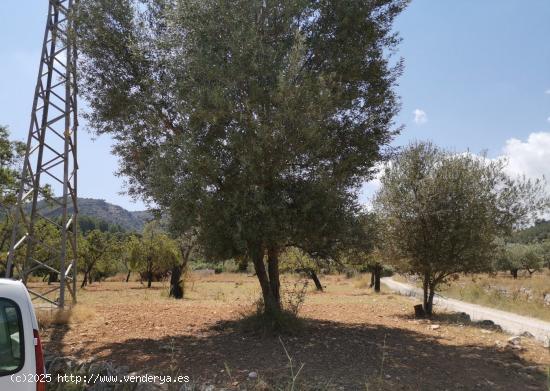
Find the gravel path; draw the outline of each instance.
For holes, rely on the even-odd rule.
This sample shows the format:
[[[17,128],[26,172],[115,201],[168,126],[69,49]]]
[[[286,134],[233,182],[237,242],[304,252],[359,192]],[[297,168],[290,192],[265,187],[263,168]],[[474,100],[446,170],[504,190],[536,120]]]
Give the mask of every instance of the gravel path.
[[[447,310],[467,313],[470,317],[472,321],[491,320],[496,324],[501,326],[504,331],[516,335],[526,331],[534,335],[536,339],[543,342],[550,338],[550,322],[547,322],[533,318],[522,316],[512,313],[498,310],[437,295],[434,299],[434,305]],[[419,298],[421,301],[423,296],[422,290],[411,285],[395,281],[391,278],[387,277],[381,279],[382,283],[392,290],[404,295]]]

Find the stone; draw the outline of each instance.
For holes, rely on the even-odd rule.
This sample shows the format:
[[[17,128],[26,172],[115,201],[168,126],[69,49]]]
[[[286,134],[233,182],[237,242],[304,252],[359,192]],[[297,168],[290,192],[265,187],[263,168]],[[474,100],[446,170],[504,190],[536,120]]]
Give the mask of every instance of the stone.
[[[532,339],[535,338],[533,334],[527,331],[525,331],[521,333],[520,336],[523,337]]]
[[[482,328],[497,331],[502,331],[502,329],[499,325],[495,324],[492,320],[483,320],[475,323],[477,325]]]
[[[536,374],[541,370],[538,366],[534,365],[536,366],[528,366],[524,367],[524,370],[529,373]]]
[[[465,323],[469,323],[471,320],[470,315],[464,312],[461,312],[457,314],[457,320],[460,322]]]
[[[514,336],[512,337],[511,337],[507,340],[508,346],[509,347],[516,350],[523,350],[523,348],[521,345],[521,337],[519,336]]]
[[[440,328],[440,325],[436,325],[438,324],[434,325],[432,325],[429,327],[433,330],[436,330]]]
[[[253,371],[249,373],[248,376],[249,379],[254,380],[258,378],[258,373]]]
[[[468,353],[464,354],[461,354],[460,357],[466,359],[481,359],[482,357],[481,355],[474,353]]]
[[[543,345],[545,348],[550,348],[550,336],[547,336],[544,338]]]
[[[483,321],[479,321],[478,324],[483,327],[490,327],[495,326],[495,323],[491,320],[481,320]]]
[[[521,287],[518,292],[522,295],[528,300],[526,301],[531,301],[533,298],[533,293],[532,289],[523,287]]]
[[[130,371],[128,366],[126,366],[122,365],[124,366],[118,366],[116,370],[118,374],[122,374],[122,375],[126,374]]]
[[[417,318],[421,318],[425,317],[425,312],[422,305],[420,304],[414,306],[415,316]]]
[[[550,293],[545,293],[543,299],[544,304],[550,306]]]
[[[55,358],[51,360],[51,361],[47,367],[47,372],[54,375],[67,373],[71,368],[72,364],[70,360],[64,357],[55,357]]]

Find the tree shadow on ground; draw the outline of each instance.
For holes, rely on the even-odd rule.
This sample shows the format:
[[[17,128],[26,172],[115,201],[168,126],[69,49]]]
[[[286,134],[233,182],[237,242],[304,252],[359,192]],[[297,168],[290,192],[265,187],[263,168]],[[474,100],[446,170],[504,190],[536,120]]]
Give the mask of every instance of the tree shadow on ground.
[[[242,320],[220,322],[193,335],[176,335],[159,339],[131,339],[121,343],[106,344],[100,348],[75,351],[76,358],[96,358],[127,366],[132,370],[153,374],[186,374],[195,382],[207,381],[218,384],[232,385],[247,389],[253,384],[246,378],[251,370],[257,372],[261,378],[272,381],[289,375],[289,362],[285,348],[292,359],[296,370],[304,363],[300,377],[313,384],[328,383],[340,390],[365,390],[367,382],[372,385],[378,378],[383,380],[382,390],[546,390],[546,377],[542,371],[510,351],[472,345],[464,346],[448,345],[442,337],[430,336],[404,329],[360,324],[352,325],[344,323],[306,319],[306,329],[299,335],[267,338],[242,331]]]

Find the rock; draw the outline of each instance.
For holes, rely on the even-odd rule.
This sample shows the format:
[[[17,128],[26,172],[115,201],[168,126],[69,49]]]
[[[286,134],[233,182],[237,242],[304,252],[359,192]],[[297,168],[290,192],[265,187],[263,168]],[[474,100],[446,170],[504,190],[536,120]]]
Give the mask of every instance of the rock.
[[[457,314],[457,321],[464,323],[469,323],[471,320],[470,316],[466,313],[465,312],[461,312]]]
[[[124,366],[124,365],[116,368],[117,373],[120,374],[126,374],[130,371],[128,366]]]
[[[495,326],[495,323],[491,320],[484,320],[477,322],[479,326],[486,327],[491,327]]]
[[[91,364],[89,368],[89,372],[94,374],[110,376],[113,376],[117,374],[114,368],[111,363],[105,362],[103,362],[99,361],[101,362],[96,362]]]
[[[414,306],[415,316],[417,318],[421,318],[425,317],[425,312],[422,305],[420,304]]]
[[[523,348],[521,345],[521,337],[519,336],[513,336],[507,340],[508,346],[509,347],[516,350],[523,350]]]
[[[63,357],[56,357],[51,360],[51,361],[47,367],[47,373],[49,373],[54,375],[61,374],[65,374],[71,369],[72,365],[71,361],[67,358]]]
[[[464,354],[461,354],[460,357],[466,359],[480,359],[482,358],[481,355],[474,353],[468,353]]]
[[[438,324],[434,325],[432,325],[429,327],[433,330],[436,330],[440,328],[440,325],[436,325]]]
[[[496,290],[498,294],[499,295],[503,297],[510,297],[510,294],[506,288],[500,288],[502,287],[496,289]]]
[[[527,331],[525,331],[519,335],[522,337],[528,338],[532,339],[535,338],[534,335]]]
[[[524,367],[524,370],[529,373],[536,374],[540,371],[540,368],[537,366],[528,366]]]
[[[248,376],[249,379],[254,380],[258,378],[258,373],[253,371],[249,373]]]
[[[502,329],[499,325],[495,324],[492,320],[483,320],[475,323],[482,328],[497,331],[502,331]]]
[[[550,336],[547,336],[544,338],[543,345],[545,348],[550,348]]]
[[[543,297],[543,300],[544,304],[550,306],[550,293],[545,293]]]
[[[519,290],[519,292],[526,296],[528,300],[531,300],[533,296],[532,289],[523,287],[522,286]]]

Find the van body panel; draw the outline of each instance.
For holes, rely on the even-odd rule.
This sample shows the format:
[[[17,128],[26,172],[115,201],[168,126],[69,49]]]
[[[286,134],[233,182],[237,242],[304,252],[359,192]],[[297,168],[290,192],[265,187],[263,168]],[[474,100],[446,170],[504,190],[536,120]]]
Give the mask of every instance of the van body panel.
[[[15,304],[20,315],[20,326],[22,329],[22,336],[15,333],[10,334],[12,344],[23,341],[24,351],[22,359],[23,363],[22,367],[14,373],[9,373],[7,370],[1,371],[3,369],[0,364],[0,390],[27,391],[36,391],[36,383],[30,381],[36,373],[36,362],[33,329],[38,330],[38,326],[37,321],[29,294],[22,282],[5,279],[0,279],[0,301],[3,305],[2,308],[7,305],[12,313],[11,303]],[[0,318],[0,325],[6,326],[4,313],[0,315],[4,318]],[[3,332],[5,337],[7,331]],[[3,341],[5,346],[6,340]],[[6,330],[10,328],[5,327]]]

